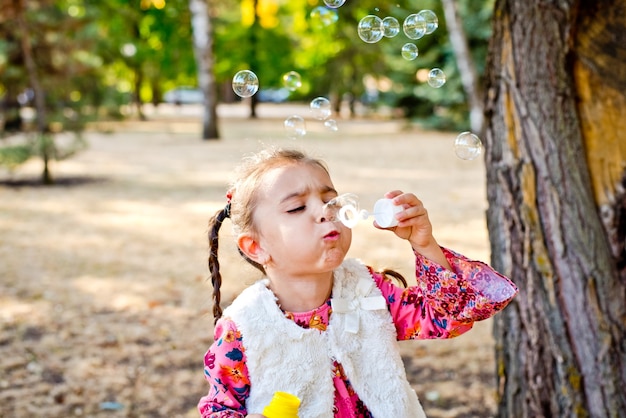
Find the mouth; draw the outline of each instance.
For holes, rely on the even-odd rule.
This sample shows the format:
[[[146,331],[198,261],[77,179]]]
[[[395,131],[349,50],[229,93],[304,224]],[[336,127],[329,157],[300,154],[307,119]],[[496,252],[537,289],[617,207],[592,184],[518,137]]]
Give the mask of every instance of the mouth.
[[[338,231],[334,230],[324,236],[324,239],[329,240],[333,240],[338,238],[340,234]]]

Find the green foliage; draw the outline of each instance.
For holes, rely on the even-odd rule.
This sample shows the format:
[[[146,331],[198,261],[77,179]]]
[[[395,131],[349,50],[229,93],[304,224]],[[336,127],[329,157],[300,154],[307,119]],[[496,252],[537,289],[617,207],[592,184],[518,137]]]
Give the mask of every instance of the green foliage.
[[[47,160],[55,160],[60,161],[71,157],[86,148],[87,144],[82,135],[78,132],[57,134],[51,133],[41,133],[36,132],[21,136],[12,139],[8,142],[0,141],[0,166],[13,170],[30,159],[36,157]]]
[[[23,144],[19,145],[0,146],[0,166],[5,167],[10,170],[13,170],[31,158],[32,154],[32,146],[28,144]]]
[[[261,6],[254,17],[250,8],[255,0],[209,0],[214,36],[215,76],[227,93],[233,74],[242,69],[251,69],[258,75],[261,88],[280,87],[282,74],[295,69],[303,76],[303,87],[290,95],[292,100],[306,100],[319,95],[339,98],[347,94],[375,106],[401,107],[407,117],[429,126],[456,129],[465,126],[468,111],[440,2],[433,0],[406,0],[387,2],[370,0],[348,1],[337,10],[339,20],[331,26],[315,27],[310,11],[324,3],[320,0],[257,0]],[[164,92],[177,86],[197,84],[188,0],[32,0],[24,14],[31,36],[39,74],[45,91],[50,123],[63,130],[80,130],[86,120],[105,117],[122,118],[121,107],[135,100],[159,102]],[[439,27],[434,33],[414,42],[420,50],[417,60],[407,61],[400,56],[401,45],[410,41],[401,31],[395,38],[384,38],[376,44],[366,44],[357,35],[357,23],[367,14],[396,17],[401,24],[409,14],[431,8],[439,18]],[[0,20],[0,93],[8,104],[30,87],[14,17],[9,9]],[[457,4],[479,74],[483,75],[484,70],[493,1],[458,0]],[[443,88],[435,90],[424,83],[424,71],[434,67],[442,68],[449,79]]]

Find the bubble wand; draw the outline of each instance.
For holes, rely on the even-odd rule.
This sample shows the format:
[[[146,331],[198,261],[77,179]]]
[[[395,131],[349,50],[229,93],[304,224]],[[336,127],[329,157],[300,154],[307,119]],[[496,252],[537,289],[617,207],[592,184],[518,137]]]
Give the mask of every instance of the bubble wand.
[[[334,198],[324,205],[324,213],[327,218],[333,222],[339,221],[349,228],[354,228],[360,220],[364,220],[373,216],[379,227],[388,228],[398,225],[398,221],[394,216],[404,209],[400,206],[394,205],[392,199],[380,199],[374,204],[373,212],[369,212],[364,209],[359,209],[359,205],[358,198],[355,194],[347,193]]]

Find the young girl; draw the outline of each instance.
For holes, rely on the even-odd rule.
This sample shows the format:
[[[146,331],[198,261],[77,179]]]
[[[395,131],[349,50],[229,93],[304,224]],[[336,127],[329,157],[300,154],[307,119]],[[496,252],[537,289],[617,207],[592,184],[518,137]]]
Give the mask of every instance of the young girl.
[[[504,308],[518,291],[513,283],[483,263],[471,260],[437,245],[426,209],[414,194],[392,191],[384,195],[404,209],[397,214],[398,226],[385,229],[409,243],[416,258],[417,285],[406,288],[396,286],[386,273],[377,273],[357,260],[345,258],[351,243],[351,230],[336,220],[324,205],[338,195],[324,164],[296,150],[265,150],[245,161],[227,197],[227,205],[210,220],[210,249],[209,264],[213,286],[215,326],[214,342],[204,357],[204,374],[210,385],[208,395],[201,399],[198,407],[202,417],[263,417],[262,412],[276,391],[288,392],[301,398],[299,417],[425,417],[417,396],[408,383],[396,340],[451,338],[470,330],[474,322],[488,318]],[[238,248],[243,257],[263,274],[264,278],[243,291],[223,313],[220,307],[221,278],[217,256],[219,230],[225,218],[230,218],[236,234]]]

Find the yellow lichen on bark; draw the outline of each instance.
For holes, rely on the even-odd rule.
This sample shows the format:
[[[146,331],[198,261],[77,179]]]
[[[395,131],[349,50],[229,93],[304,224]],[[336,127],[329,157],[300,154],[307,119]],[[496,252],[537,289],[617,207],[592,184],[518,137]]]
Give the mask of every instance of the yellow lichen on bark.
[[[617,91],[603,82],[597,74],[593,72],[583,63],[579,61],[574,65],[574,78],[579,99],[578,104],[578,110],[586,152],[588,166],[593,187],[595,200],[598,205],[612,204],[617,187],[626,173],[626,141],[624,125],[626,118],[626,98],[622,92]]]
[[[521,137],[521,128],[519,119],[513,98],[514,92],[510,90],[515,88],[515,69],[513,55],[513,45],[510,32],[505,30],[502,37],[502,67],[506,73],[502,79],[510,81],[505,82],[503,92],[504,96],[502,101],[504,106],[503,113],[506,130],[506,139],[513,157],[518,160],[520,158],[517,139]],[[504,27],[509,27],[508,24]]]

